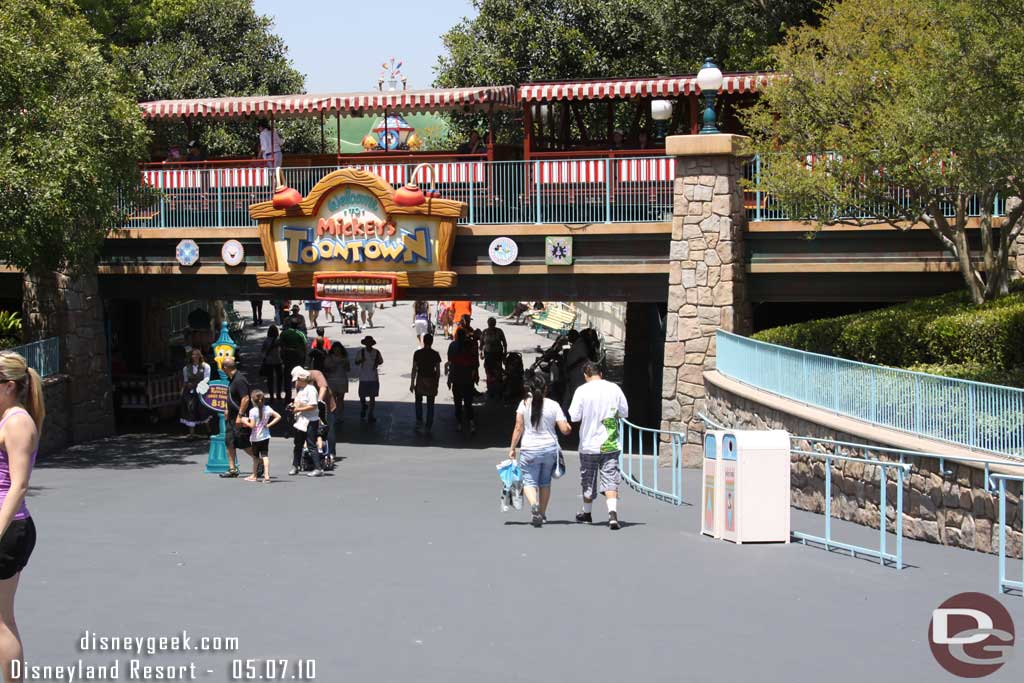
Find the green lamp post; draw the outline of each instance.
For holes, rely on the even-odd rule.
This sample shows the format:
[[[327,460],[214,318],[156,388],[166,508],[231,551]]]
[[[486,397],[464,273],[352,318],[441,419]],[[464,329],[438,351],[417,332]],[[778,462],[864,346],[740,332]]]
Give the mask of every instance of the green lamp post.
[[[705,101],[705,107],[702,118],[702,126],[698,134],[720,134],[716,121],[716,115],[714,106],[717,93],[723,83],[723,74],[710,58],[706,58],[704,63],[697,75],[697,82]]]

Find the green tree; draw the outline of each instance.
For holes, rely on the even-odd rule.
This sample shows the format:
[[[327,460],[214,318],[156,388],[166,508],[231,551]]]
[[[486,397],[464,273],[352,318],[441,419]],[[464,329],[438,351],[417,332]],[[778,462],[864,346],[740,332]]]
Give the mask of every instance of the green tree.
[[[229,96],[295,94],[305,92],[304,76],[292,66],[283,40],[273,32],[273,19],[257,14],[251,0],[145,0],[141,2],[77,0],[91,22],[112,43],[108,51],[113,62],[130,77],[138,101]],[[163,154],[168,146],[196,138],[212,156],[252,154],[255,150],[255,125],[251,122],[192,121],[154,123],[154,154]],[[310,151],[319,147],[319,129],[314,121],[281,121],[278,127],[288,151]]]
[[[145,151],[146,131],[130,88],[101,55],[99,38],[72,3],[61,0],[25,0],[0,5],[0,156],[0,261],[28,271],[67,269],[90,263],[117,217],[117,200],[138,182],[137,159]]]
[[[696,72],[705,56],[713,56],[724,69],[735,71],[766,67],[767,47],[780,40],[784,26],[815,20],[818,0],[541,0],[474,0],[475,18],[463,20],[442,36],[445,51],[435,68],[437,87],[516,84],[534,81],[597,78],[638,77]],[[506,141],[518,141],[522,126],[507,116],[501,126]],[[457,126],[464,131],[467,117],[457,117]],[[467,122],[477,125],[481,122],[470,118]]]
[[[754,134],[753,150],[766,158],[760,188],[778,198],[795,219],[809,219],[818,225],[884,223],[901,230],[922,222],[956,259],[973,301],[979,303],[1007,292],[1011,248],[1022,227],[1022,204],[1010,200],[1001,226],[992,215],[998,199],[1023,196],[1024,181],[1024,66],[1019,48],[1024,35],[1024,11],[1019,3],[1004,3],[999,0],[843,0],[828,7],[820,27],[795,30],[773,54],[786,77],[775,80],[745,121]],[[818,155],[819,163],[807,164],[807,154]],[[979,213],[976,230],[968,216]]]

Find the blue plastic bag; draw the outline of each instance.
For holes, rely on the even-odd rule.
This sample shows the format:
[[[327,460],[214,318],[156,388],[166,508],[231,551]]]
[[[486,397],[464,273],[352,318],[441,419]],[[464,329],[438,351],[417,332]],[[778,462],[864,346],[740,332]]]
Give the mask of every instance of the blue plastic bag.
[[[522,472],[516,461],[510,459],[506,459],[497,464],[496,468],[503,485],[507,489],[512,488],[513,484],[521,482],[522,476]]]
[[[522,500],[523,495],[522,472],[516,461],[507,458],[496,466],[503,487],[501,496],[502,504],[501,508],[504,513],[513,510],[521,510],[523,506]]]

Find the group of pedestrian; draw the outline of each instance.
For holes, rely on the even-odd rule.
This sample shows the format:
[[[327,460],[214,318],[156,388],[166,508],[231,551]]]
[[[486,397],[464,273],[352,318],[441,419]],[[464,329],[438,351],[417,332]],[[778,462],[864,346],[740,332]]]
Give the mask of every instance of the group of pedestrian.
[[[252,459],[252,471],[245,481],[270,483],[269,447],[272,429],[285,418],[274,408],[264,392],[251,386],[246,377],[239,369],[235,358],[227,358],[222,361],[222,367],[229,380],[227,409],[225,417],[225,442],[228,459],[228,470],[220,475],[223,479],[239,477],[238,450],[245,452]],[[308,455],[313,462],[309,476],[318,477],[323,476],[322,455],[326,454],[333,459],[336,455],[334,417],[337,406],[335,394],[323,372],[299,366],[291,369],[290,376],[296,395],[284,410],[293,414],[291,433],[293,444],[293,457],[289,475],[296,475],[301,468],[303,455]]]
[[[519,445],[518,463],[523,475],[524,493],[531,508],[531,525],[541,527],[545,522],[552,478],[560,456],[558,432],[566,436],[571,433],[570,421],[579,424],[580,479],[582,492],[582,508],[575,518],[578,523],[593,523],[593,501],[599,493],[605,496],[608,513],[608,525],[613,531],[621,528],[618,516],[618,489],[621,482],[618,459],[620,453],[619,436],[619,420],[628,417],[628,405],[620,386],[603,379],[600,367],[591,360],[582,365],[584,384],[574,391],[567,418],[559,403],[547,397],[547,381],[540,375],[534,375],[528,388],[529,394],[517,407],[516,422],[510,447],[509,457],[516,460],[516,449]]]

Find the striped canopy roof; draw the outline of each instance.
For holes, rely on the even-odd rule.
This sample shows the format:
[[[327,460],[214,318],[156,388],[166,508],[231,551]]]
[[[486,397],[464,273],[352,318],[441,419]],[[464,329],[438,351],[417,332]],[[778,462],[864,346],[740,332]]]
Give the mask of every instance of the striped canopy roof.
[[[495,109],[507,109],[516,106],[515,86],[485,86],[483,87],[358,93],[336,94],[309,94],[266,96],[228,97],[179,100],[165,100],[140,103],[144,117],[152,119],[190,117],[239,118],[250,116],[299,117],[313,114],[338,112],[354,116],[382,113],[385,109],[401,113],[442,111],[467,108],[474,109],[485,109],[493,105]]]
[[[540,83],[520,86],[518,95],[522,101],[593,100],[644,97],[669,97],[700,93],[695,75],[671,77]],[[756,73],[741,73],[737,74],[725,74],[721,92],[736,93],[757,92],[772,76],[768,74]]]

